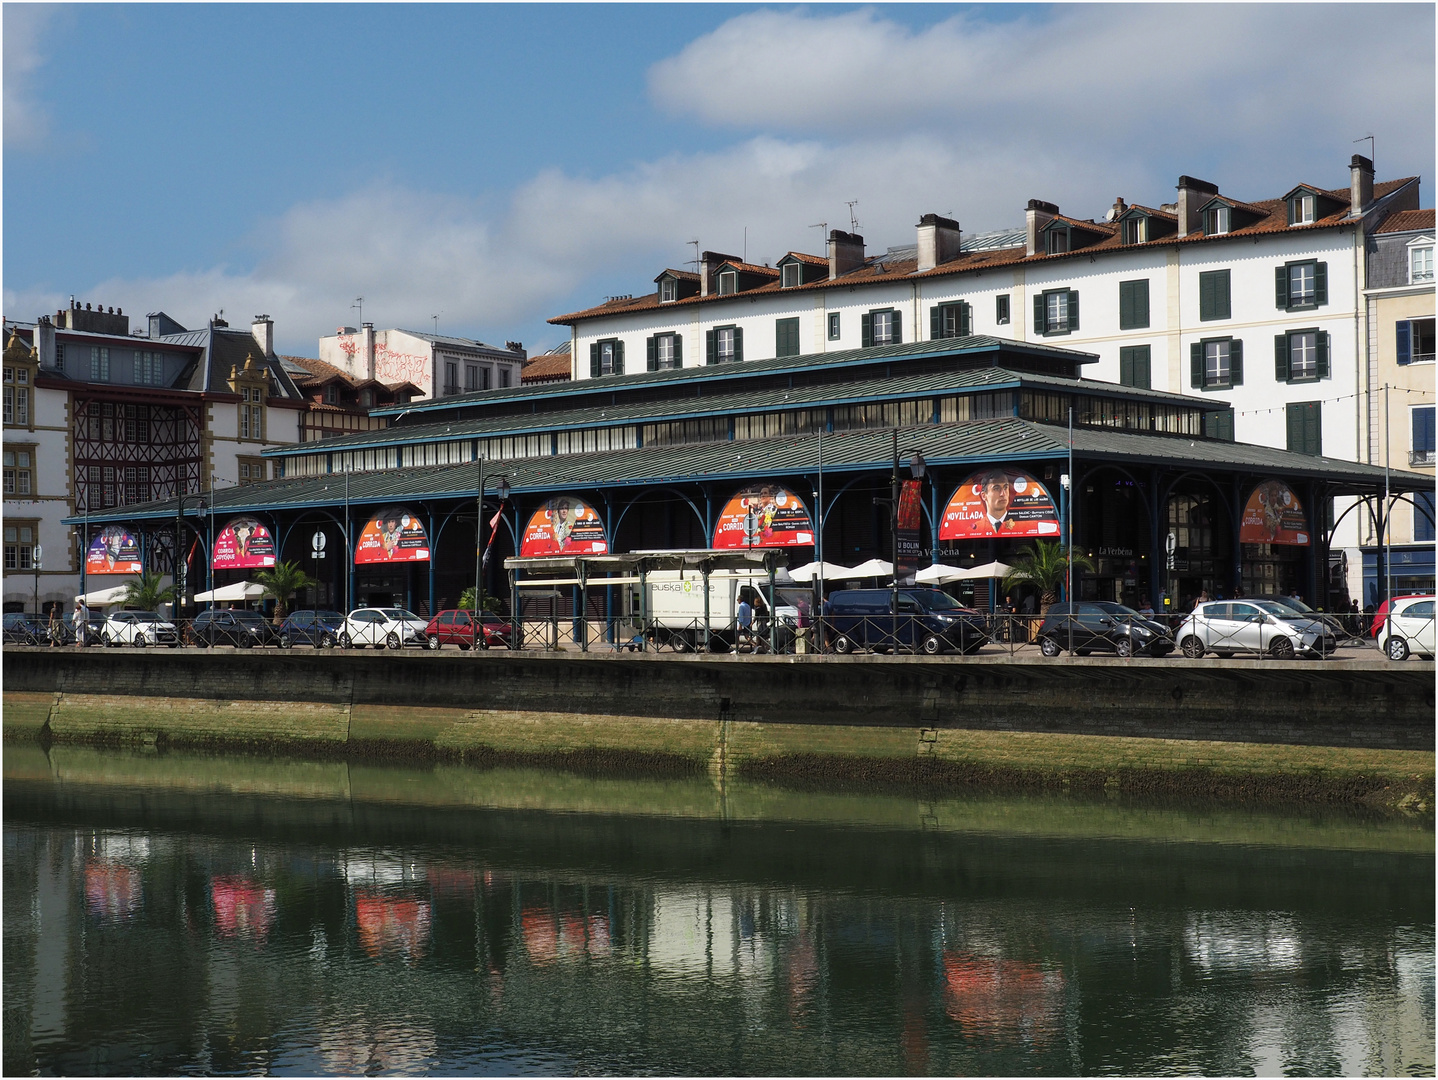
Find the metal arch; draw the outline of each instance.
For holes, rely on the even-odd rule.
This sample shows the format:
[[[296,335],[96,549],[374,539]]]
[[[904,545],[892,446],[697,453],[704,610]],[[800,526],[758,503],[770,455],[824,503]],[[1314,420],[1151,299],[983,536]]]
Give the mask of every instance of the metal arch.
[[[1377,496],[1358,496],[1334,521],[1332,527],[1327,530],[1330,544],[1332,536],[1336,533],[1338,525],[1353,511],[1361,507],[1367,512],[1370,524],[1377,535],[1381,535],[1382,531],[1378,520],[1378,516],[1372,502]]]
[[[1139,491],[1144,503],[1145,509],[1151,511],[1154,505],[1144,490],[1144,486],[1139,479],[1124,465],[1104,462],[1097,465],[1082,475],[1082,479],[1087,479],[1106,469],[1113,469],[1132,481]],[[1080,480],[1076,477],[1074,482],[1075,488]]]
[[[1166,505],[1178,484],[1189,477],[1194,477],[1204,482],[1213,488],[1220,499],[1231,512],[1232,508],[1227,506],[1227,495],[1210,476],[1191,470],[1187,470],[1175,475],[1164,488],[1157,504],[1160,509]]]
[[[627,512],[636,505],[646,496],[657,492],[668,491],[676,495],[690,507],[702,529],[705,527],[704,515],[700,511],[693,500],[679,488],[666,484],[650,488],[636,495],[626,503],[620,511],[618,517],[614,522],[610,535],[611,543],[617,538],[618,531]],[[603,496],[608,499],[607,495]]]

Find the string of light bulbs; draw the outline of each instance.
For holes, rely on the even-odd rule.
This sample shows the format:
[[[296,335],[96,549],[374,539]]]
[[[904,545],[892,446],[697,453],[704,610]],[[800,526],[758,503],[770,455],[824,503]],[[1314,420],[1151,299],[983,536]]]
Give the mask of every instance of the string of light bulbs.
[[[1326,398],[1316,399],[1322,403],[1336,403],[1368,396],[1374,396],[1386,388],[1391,392],[1430,398],[1434,396],[1434,391],[1429,389],[1389,386]],[[1263,415],[1286,412],[1287,403],[1268,408],[1235,410],[1235,416]]]

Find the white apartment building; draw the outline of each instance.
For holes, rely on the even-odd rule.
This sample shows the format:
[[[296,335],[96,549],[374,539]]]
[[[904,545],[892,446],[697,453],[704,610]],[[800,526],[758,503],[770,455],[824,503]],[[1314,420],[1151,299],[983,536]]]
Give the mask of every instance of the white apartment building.
[[[319,359],[361,380],[375,380],[393,389],[409,384],[421,390],[417,398],[434,398],[518,386],[526,355],[521,343],[508,341],[503,349],[474,340],[400,329],[375,330],[372,323],[364,323],[358,328],[346,326],[319,340]]]

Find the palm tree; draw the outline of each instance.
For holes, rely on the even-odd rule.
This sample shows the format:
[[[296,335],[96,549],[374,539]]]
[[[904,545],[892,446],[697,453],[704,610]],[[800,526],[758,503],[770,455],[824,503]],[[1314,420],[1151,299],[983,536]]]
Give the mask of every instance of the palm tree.
[[[301,590],[315,586],[317,582],[306,573],[298,562],[286,562],[280,561],[271,569],[258,572],[255,576],[256,582],[264,587],[265,595],[272,597],[276,600],[275,623],[279,624],[286,618],[288,600]]]
[[[171,603],[175,596],[174,585],[161,586],[163,575],[157,572],[142,572],[138,579],[126,582],[124,598],[126,605],[144,611],[156,611],[161,603]]]
[[[1040,612],[1045,615],[1056,600],[1068,574],[1069,559],[1061,542],[1038,540],[1019,549],[1011,571],[1004,579],[1003,587],[1006,592],[1016,583],[1030,583],[1040,590]],[[1082,553],[1073,553],[1073,568],[1093,571],[1093,562]]]
[[[472,610],[474,606],[475,594],[475,588],[471,586],[463,591],[456,607],[463,610]],[[499,613],[499,598],[491,594],[487,594],[484,598],[484,610],[488,612]]]

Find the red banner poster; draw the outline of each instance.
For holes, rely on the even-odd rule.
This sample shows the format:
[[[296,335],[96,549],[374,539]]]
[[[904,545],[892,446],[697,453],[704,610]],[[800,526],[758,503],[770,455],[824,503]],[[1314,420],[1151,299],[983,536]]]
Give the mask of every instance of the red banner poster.
[[[563,554],[608,554],[608,545],[603,523],[596,511],[582,500],[572,497],[560,496],[549,500],[531,516],[522,539],[520,554],[524,557]]]
[[[1043,485],[1025,471],[999,466],[973,473],[954,493],[945,509],[940,525],[939,540],[964,540],[996,538],[1057,537],[1061,530],[1055,502]]]
[[[220,532],[215,541],[212,554],[212,564],[215,569],[241,569],[274,567],[276,560],[275,543],[267,527],[253,517],[240,517],[229,522]]]
[[[726,550],[759,547],[809,546],[815,543],[813,525],[804,503],[798,496],[778,485],[757,485],[742,490],[729,500],[720,515],[713,539],[713,548]]]
[[[429,561],[430,553],[426,532],[418,517],[403,507],[393,505],[367,521],[362,531],[356,548],[355,565]]]
[[[896,575],[902,581],[911,582],[917,569],[920,551],[921,505],[922,481],[909,479],[902,484],[897,516],[897,562]]]
[[[96,536],[86,554],[86,573],[90,575],[101,574],[124,574],[141,573],[143,569],[137,537],[123,526],[113,525],[106,527]]]
[[[1240,542],[1306,546],[1310,543],[1306,516],[1298,499],[1286,484],[1278,480],[1268,480],[1259,484],[1247,501],[1240,523]]]

